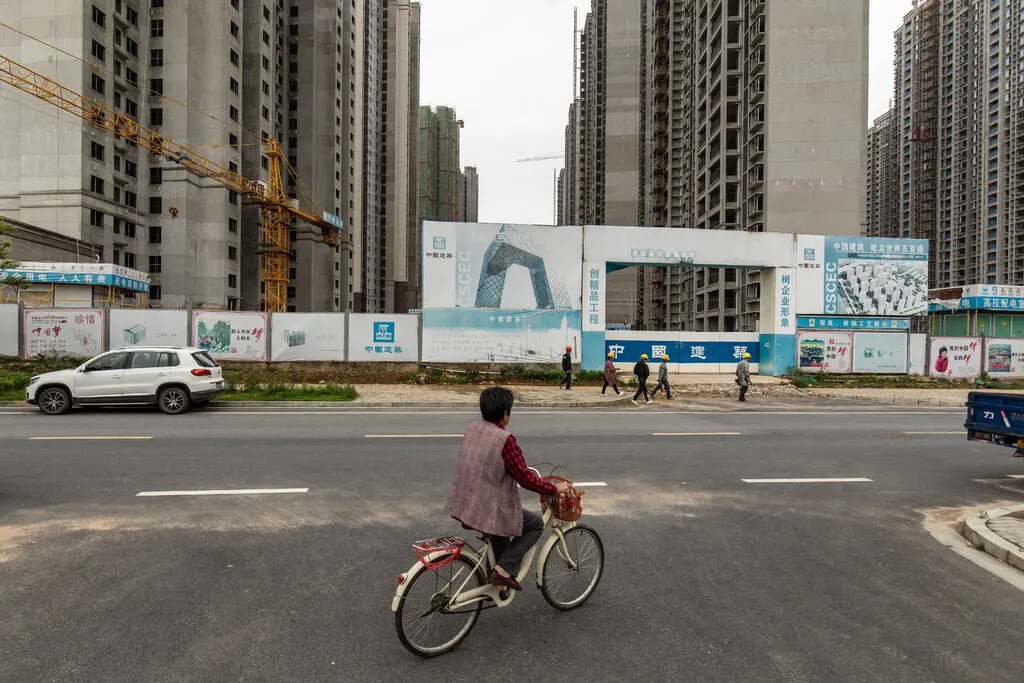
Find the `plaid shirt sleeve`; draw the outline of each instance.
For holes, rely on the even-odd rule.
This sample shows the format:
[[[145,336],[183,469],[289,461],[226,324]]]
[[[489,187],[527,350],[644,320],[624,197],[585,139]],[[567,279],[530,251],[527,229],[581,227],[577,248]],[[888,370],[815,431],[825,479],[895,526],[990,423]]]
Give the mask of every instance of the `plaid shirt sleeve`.
[[[502,450],[502,458],[506,469],[509,473],[522,487],[539,494],[555,495],[558,489],[553,485],[542,480],[533,471],[528,469],[522,452],[514,436],[509,434]]]

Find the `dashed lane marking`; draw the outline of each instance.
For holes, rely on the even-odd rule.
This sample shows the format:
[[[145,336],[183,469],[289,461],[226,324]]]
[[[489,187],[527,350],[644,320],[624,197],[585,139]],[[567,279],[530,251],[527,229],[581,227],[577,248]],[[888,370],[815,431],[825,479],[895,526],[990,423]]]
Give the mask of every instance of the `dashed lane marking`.
[[[742,479],[743,483],[754,484],[779,484],[794,483],[798,484],[819,483],[857,483],[872,482],[872,479],[864,478],[780,478],[776,479]]]
[[[38,441],[64,441],[87,440],[92,440],[96,441],[103,440],[151,440],[153,436],[38,436],[36,437],[30,437],[29,440]]]
[[[308,492],[309,488],[279,488],[277,489],[243,489],[176,491],[146,491],[138,493],[136,497],[159,497],[182,496],[204,496],[227,495],[249,495],[272,494],[303,494]]]
[[[659,433],[651,433],[651,436],[660,437],[688,437],[711,436],[737,436],[743,434],[740,432],[661,432]]]
[[[363,438],[372,439],[419,439],[442,438],[462,438],[464,434],[376,434],[366,434]]]

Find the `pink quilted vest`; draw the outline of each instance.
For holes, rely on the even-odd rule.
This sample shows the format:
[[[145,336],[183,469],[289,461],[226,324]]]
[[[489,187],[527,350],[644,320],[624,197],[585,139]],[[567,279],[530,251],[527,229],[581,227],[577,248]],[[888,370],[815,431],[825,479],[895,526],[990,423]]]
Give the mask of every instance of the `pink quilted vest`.
[[[489,534],[501,537],[516,537],[522,534],[522,509],[517,484],[505,468],[501,453],[509,433],[496,425],[481,421],[468,427],[463,438],[454,479],[445,509],[446,513],[471,528]]]

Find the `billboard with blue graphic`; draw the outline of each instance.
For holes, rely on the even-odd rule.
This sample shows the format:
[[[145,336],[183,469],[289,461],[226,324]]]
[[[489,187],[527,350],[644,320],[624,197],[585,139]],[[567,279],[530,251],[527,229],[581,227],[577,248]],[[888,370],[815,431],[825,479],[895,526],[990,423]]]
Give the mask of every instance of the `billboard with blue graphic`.
[[[417,315],[373,314],[349,314],[348,319],[348,361],[415,362],[419,359],[419,321]]]
[[[581,335],[582,314],[579,310],[493,309],[456,308],[452,309],[423,309],[423,348],[422,361],[427,362],[515,363],[557,363],[561,358],[567,345],[578,352]]]

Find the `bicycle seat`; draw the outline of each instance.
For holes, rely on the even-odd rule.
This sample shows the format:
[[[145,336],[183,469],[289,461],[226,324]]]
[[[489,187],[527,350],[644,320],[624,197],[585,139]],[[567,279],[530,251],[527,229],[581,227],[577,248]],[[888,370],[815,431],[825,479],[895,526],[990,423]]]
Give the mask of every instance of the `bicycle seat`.
[[[460,522],[461,527],[466,530],[476,532],[478,535],[478,537],[481,541],[486,542],[489,540],[489,535],[464,523]]]

